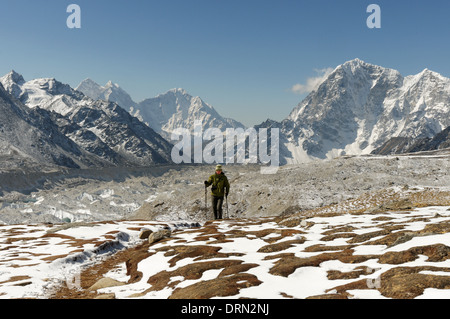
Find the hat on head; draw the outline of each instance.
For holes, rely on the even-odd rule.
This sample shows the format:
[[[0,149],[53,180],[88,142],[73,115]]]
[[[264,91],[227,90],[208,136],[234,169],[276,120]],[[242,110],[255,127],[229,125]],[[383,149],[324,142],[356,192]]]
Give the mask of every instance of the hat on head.
[[[222,165],[219,164],[218,166],[217,164],[215,170],[218,171],[222,171]]]

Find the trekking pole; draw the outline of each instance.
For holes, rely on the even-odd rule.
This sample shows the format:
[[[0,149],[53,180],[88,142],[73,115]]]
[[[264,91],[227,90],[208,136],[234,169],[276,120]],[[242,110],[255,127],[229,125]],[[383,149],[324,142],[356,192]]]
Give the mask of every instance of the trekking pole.
[[[205,209],[207,209],[207,188],[205,184]]]
[[[229,219],[228,203],[227,197],[226,195],[226,207],[227,215],[227,219]]]

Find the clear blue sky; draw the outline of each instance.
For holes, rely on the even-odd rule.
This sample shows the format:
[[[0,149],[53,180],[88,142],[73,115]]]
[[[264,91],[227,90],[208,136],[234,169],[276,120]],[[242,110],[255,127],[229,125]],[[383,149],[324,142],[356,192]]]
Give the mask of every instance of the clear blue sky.
[[[357,57],[367,62],[397,69],[404,75],[415,74],[427,67],[450,78],[450,0],[419,1],[415,0],[366,0],[225,0],[113,0],[0,0],[0,75],[6,74],[13,68],[28,80],[39,77],[52,77],[76,87],[81,80],[89,77],[102,85],[111,80],[119,84],[138,102],[173,88],[184,88],[192,95],[201,97],[216,108],[222,115],[234,118],[248,125],[257,124],[268,118],[282,120],[306,96],[293,93],[290,89],[293,85],[306,83],[309,78],[317,76],[317,69],[331,68]],[[381,6],[382,29],[370,29],[366,27],[367,6],[373,2]],[[73,2],[81,7],[82,29],[68,29],[66,8]]]

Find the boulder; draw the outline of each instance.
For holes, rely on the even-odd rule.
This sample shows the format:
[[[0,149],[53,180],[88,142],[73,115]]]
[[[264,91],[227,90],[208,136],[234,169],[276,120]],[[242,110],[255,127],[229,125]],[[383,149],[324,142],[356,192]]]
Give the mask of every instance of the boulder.
[[[95,291],[104,288],[119,286],[125,285],[126,283],[115,280],[111,278],[105,277],[99,280],[87,290],[91,291]]]
[[[153,231],[149,229],[142,229],[139,235],[139,239],[147,239],[150,235],[151,233],[152,235]]]
[[[151,233],[148,238],[149,245],[150,244],[152,244],[161,240],[164,238],[167,238],[171,236],[171,231],[168,229],[164,229],[159,231]]]

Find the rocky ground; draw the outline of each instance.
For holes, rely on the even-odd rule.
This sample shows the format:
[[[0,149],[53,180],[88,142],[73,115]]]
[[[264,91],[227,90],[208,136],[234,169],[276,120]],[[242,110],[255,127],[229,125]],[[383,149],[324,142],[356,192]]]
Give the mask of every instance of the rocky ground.
[[[261,175],[259,166],[228,166],[225,170],[232,186],[228,202],[228,216],[232,218],[267,217],[316,208],[354,198],[366,192],[371,192],[394,186],[408,187],[415,186],[449,186],[450,163],[448,155],[431,157],[411,156],[385,157],[351,157],[319,162],[312,162],[301,165],[281,167],[275,175]],[[205,198],[203,182],[211,173],[212,167],[198,167],[179,171],[173,171],[163,176],[158,182],[159,187],[138,211],[131,215],[136,218],[153,220],[193,219],[197,221],[206,221],[212,218],[210,208],[205,215]],[[208,191],[207,207],[212,207],[209,202],[210,196]]]
[[[450,298],[450,248],[447,244],[450,239],[450,190],[426,189],[400,189],[392,188],[334,205],[281,217],[210,221],[199,227],[176,229],[172,227],[148,229],[157,225],[135,220],[133,231],[140,230],[141,242],[129,249],[122,250],[103,261],[81,271],[78,288],[63,284],[51,293],[51,298],[62,299],[144,298],[157,299],[179,299],[242,298],[275,299],[281,298],[346,299],[389,298],[400,299],[423,298]],[[57,231],[55,237],[62,237],[65,231]],[[145,228],[150,230],[144,235]]]
[[[205,166],[169,167],[157,169],[77,175],[53,173],[51,177],[13,181],[3,183],[0,219],[5,225],[0,227],[0,252],[2,268],[0,275],[0,298],[215,298],[448,298],[450,284],[448,252],[450,212],[449,156],[445,154],[428,154],[428,156],[368,157],[350,157],[295,166],[283,166],[275,175],[261,175],[257,166],[226,166],[226,172],[232,184],[227,219],[212,222],[210,209],[205,209],[205,196],[203,182],[214,168]],[[67,274],[75,274],[76,284],[68,284]]]
[[[99,221],[136,218],[141,219],[165,221],[186,220],[196,222],[204,222],[212,218],[211,209],[205,210],[205,195],[203,182],[213,173],[214,166],[165,166],[132,170],[114,169],[75,171],[57,171],[45,173],[0,172],[1,181],[0,190],[0,223],[8,224],[23,223]],[[260,217],[277,216],[284,213],[310,209],[343,201],[360,195],[365,192],[374,191],[393,186],[449,186],[449,155],[442,154],[433,156],[352,157],[280,167],[277,173],[272,175],[261,175],[259,166],[245,166],[235,165],[225,166],[225,171],[231,183],[231,191],[228,201],[228,216],[234,218]],[[211,207],[210,201],[211,197],[208,190],[207,197],[207,207]]]
[[[314,209],[272,217],[238,218],[207,222],[203,224],[169,223],[138,220],[84,223],[23,225],[0,226],[0,265],[0,298],[108,299],[184,299],[237,298],[276,299],[282,298],[345,299],[389,298],[400,299],[423,298],[450,298],[450,188],[391,187],[380,191],[366,193],[356,198]]]

